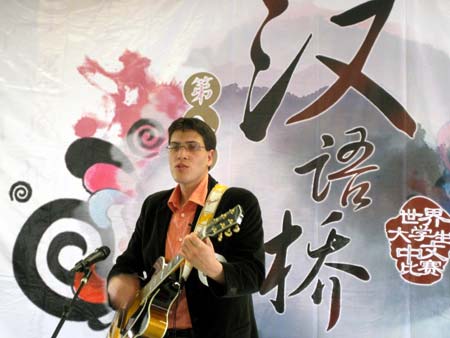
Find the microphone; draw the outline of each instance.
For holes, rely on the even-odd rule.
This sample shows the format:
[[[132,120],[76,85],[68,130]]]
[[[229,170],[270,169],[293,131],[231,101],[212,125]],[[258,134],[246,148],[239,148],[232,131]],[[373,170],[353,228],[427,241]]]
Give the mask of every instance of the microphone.
[[[85,258],[76,263],[74,267],[69,271],[74,272],[79,272],[83,271],[86,267],[103,260],[107,258],[109,256],[110,252],[110,248],[106,246],[101,246],[103,247],[98,248],[92,253]]]

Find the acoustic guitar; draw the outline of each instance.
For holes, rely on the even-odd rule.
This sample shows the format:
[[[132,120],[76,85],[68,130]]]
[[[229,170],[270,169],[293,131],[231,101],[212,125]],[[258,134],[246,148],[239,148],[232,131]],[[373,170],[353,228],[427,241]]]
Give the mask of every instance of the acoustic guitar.
[[[129,309],[116,311],[108,333],[108,338],[162,338],[166,332],[168,323],[168,314],[172,305],[180,293],[181,284],[175,273],[184,261],[184,257],[178,255],[166,264],[163,257],[159,257],[161,269],[153,274],[149,282],[138,292],[134,301]],[[243,211],[241,205],[237,205],[225,213],[215,218],[197,232],[200,239],[217,236],[220,242],[224,236],[231,236],[233,231],[238,233],[243,217]]]

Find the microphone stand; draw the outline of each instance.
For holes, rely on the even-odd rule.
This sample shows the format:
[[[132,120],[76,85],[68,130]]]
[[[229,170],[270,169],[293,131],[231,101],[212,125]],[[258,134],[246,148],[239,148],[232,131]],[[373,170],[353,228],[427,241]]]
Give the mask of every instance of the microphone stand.
[[[64,323],[68,317],[76,300],[77,300],[80,292],[87,282],[91,275],[92,271],[89,267],[84,267],[82,272],[84,273],[84,277],[81,280],[80,284],[69,305],[64,305],[63,310],[63,312],[60,320],[51,338],[56,338]]]

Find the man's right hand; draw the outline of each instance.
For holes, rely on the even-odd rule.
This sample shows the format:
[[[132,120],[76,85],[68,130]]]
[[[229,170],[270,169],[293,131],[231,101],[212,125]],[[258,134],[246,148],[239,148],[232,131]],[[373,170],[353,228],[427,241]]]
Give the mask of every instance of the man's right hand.
[[[140,287],[139,279],[136,275],[124,274],[120,274],[111,278],[109,281],[107,290],[109,297],[110,302],[114,309],[128,309],[132,304]]]

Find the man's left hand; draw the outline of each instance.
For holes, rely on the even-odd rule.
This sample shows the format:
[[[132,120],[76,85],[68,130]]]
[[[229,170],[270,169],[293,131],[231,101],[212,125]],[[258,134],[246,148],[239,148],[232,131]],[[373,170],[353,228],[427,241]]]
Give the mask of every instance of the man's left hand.
[[[184,258],[191,263],[193,267],[202,272],[207,276],[219,283],[224,284],[224,273],[222,264],[217,260],[212,242],[208,237],[203,242],[194,231],[184,238],[181,248],[181,253]]]

